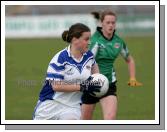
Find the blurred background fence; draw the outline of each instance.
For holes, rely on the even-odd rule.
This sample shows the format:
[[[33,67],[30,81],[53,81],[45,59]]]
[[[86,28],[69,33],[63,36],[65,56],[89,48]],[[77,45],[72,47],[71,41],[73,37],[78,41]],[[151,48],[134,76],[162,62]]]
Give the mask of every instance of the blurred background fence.
[[[73,23],[81,22],[87,25],[91,28],[92,34],[95,30],[97,25],[96,21],[90,13],[90,12],[95,11],[101,11],[105,9],[110,9],[114,11],[118,15],[117,24],[117,32],[121,35],[125,36],[154,35],[155,20],[155,9],[153,5],[112,5],[114,6],[108,5],[98,5],[100,6],[92,5],[9,5],[5,7],[6,12],[5,25],[5,32],[6,38],[17,38],[48,37],[60,37],[62,32],[70,27]]]

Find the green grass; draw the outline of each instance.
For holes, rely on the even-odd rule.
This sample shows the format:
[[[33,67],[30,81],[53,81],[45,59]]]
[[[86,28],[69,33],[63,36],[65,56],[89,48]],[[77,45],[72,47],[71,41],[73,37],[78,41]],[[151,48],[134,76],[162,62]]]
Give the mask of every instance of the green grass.
[[[53,56],[60,50],[67,46],[61,39],[6,39],[5,46],[5,116],[6,120],[31,120],[33,111],[36,104],[43,80],[44,80],[48,64]],[[154,51],[155,50],[154,37],[133,37],[131,38],[125,38],[125,42],[126,41],[131,54],[132,54],[136,62],[136,72],[137,79],[143,83],[143,87],[137,87],[135,88],[127,86],[127,82],[129,78],[128,71],[128,67],[124,61],[120,56],[116,61],[115,66],[118,80],[117,84],[118,104],[118,108],[117,119],[122,120],[154,120],[155,116],[154,114],[155,112],[154,96],[155,90],[154,84],[155,80],[154,71],[154,60],[155,56]],[[98,104],[94,113],[94,119],[102,119],[102,113],[99,104]]]

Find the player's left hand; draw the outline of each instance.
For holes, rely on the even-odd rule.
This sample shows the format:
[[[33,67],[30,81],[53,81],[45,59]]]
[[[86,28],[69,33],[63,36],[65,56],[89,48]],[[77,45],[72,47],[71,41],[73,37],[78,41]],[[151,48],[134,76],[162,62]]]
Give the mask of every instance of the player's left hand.
[[[133,87],[138,86],[142,86],[143,84],[139,82],[135,79],[130,79],[128,83],[128,85]]]
[[[100,92],[100,88],[101,88],[100,82],[96,82],[94,83],[92,82],[93,78],[93,77],[90,76],[89,78],[80,84],[80,90],[81,92],[90,94],[95,95],[93,92]]]

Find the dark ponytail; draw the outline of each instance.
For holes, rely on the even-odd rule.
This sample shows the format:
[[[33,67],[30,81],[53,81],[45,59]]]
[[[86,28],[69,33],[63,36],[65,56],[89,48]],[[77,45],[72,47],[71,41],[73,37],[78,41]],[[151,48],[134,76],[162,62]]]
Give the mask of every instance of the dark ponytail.
[[[91,12],[91,13],[96,20],[100,20],[100,12],[96,11],[95,11]]]
[[[69,42],[68,39],[68,35],[69,31],[67,30],[65,30],[62,34],[62,39],[67,42]]]
[[[77,23],[73,25],[68,29],[70,30],[65,30],[62,34],[62,39],[67,42],[70,43],[73,37],[78,38],[80,38],[81,37],[83,32],[90,32],[89,26],[88,28],[86,25],[85,25],[81,23]]]

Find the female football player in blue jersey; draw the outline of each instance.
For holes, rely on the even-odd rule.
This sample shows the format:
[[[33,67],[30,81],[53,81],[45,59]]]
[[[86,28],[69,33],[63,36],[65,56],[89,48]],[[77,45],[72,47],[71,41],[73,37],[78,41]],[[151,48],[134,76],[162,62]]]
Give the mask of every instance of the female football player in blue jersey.
[[[82,93],[89,94],[87,93],[92,93],[95,91],[99,92],[100,84],[96,83],[97,84],[89,83],[91,80],[90,75],[94,73],[98,73],[99,71],[92,52],[88,50],[88,43],[91,35],[90,30],[85,24],[78,23],[71,26],[68,31],[64,31],[62,35],[63,40],[69,43],[69,46],[63,50],[62,50],[55,55],[50,62],[47,71],[45,84],[44,84],[39,96],[39,100],[35,108],[34,113],[33,119],[36,120],[76,120],[80,119],[81,115],[81,97]],[[86,79],[86,84],[85,82]]]
[[[98,64],[100,73],[104,75],[108,78],[109,82],[109,89],[107,93],[102,97],[100,98],[94,97],[88,94],[83,94],[82,99],[82,119],[92,119],[92,117],[93,111],[97,102],[100,102],[102,108],[103,114],[103,118],[106,119],[113,120],[111,119],[116,119],[117,109],[117,105],[116,84],[116,76],[115,71],[113,65],[115,61],[119,54],[122,56],[128,65],[130,78],[128,84],[130,86],[141,86],[142,84],[136,80],[135,71],[135,63],[133,57],[131,56],[125,43],[115,32],[116,24],[116,14],[109,10],[107,10],[103,12],[102,11],[101,16],[96,12],[94,12],[95,18],[100,18],[101,23],[101,27],[97,27],[96,31],[91,38],[91,43],[90,48],[94,55],[97,63]]]

